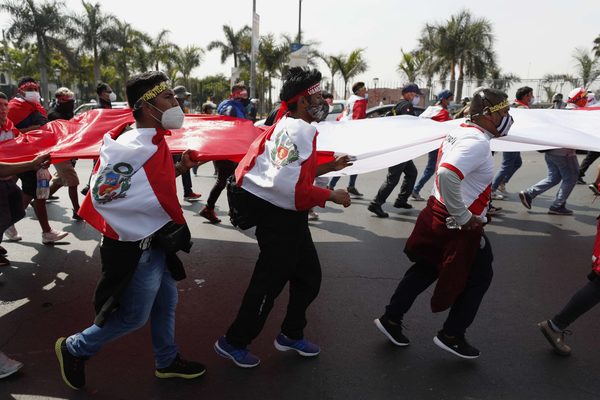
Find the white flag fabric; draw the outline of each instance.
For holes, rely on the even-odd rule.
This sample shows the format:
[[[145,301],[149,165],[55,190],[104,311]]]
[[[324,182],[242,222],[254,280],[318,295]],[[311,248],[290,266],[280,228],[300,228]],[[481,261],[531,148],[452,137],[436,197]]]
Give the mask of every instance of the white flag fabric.
[[[410,116],[396,116],[360,120],[333,122],[324,122],[317,124],[319,135],[317,143],[318,150],[333,151],[340,154],[349,154],[356,157],[354,165],[343,170],[327,174],[326,176],[347,175],[365,173],[386,168],[413,159],[439,147],[446,134],[456,126],[462,123],[464,119],[442,122]],[[508,136],[491,140],[491,146],[493,151],[529,151],[553,148],[567,148],[600,151],[600,111],[537,109],[510,109],[514,122]]]

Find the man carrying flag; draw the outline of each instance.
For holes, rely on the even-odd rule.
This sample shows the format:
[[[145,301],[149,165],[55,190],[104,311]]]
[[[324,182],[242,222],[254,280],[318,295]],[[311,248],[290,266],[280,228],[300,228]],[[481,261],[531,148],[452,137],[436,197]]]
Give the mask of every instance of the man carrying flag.
[[[204,374],[205,368],[202,364],[181,359],[175,340],[175,310],[177,302],[177,288],[175,280],[185,277],[182,264],[175,254],[177,249],[189,250],[189,231],[180,246],[166,246],[163,237],[167,227],[185,227],[185,220],[177,197],[175,177],[198,164],[190,159],[188,151],[183,153],[181,161],[174,167],[165,136],[170,135],[170,130],[182,127],[184,115],[167,83],[167,75],[158,71],[151,71],[133,77],[127,82],[126,91],[129,104],[136,122],[136,128],[127,131],[106,133],[100,152],[100,158],[92,177],[90,191],[82,204],[79,215],[103,234],[100,249],[102,272],[94,297],[96,316],[93,325],[78,333],[57,339],[55,349],[63,379],[72,389],[81,389],[85,384],[84,364],[87,359],[98,352],[102,346],[145,325],[150,316],[155,363],[155,376],[159,378],[195,378]]]
[[[305,357],[315,357],[321,352],[319,346],[305,339],[303,333],[306,322],[306,310],[319,293],[321,279],[321,267],[308,225],[308,210],[317,205],[323,207],[327,200],[348,207],[351,201],[348,193],[344,190],[331,190],[313,185],[315,176],[342,169],[349,165],[349,156],[342,156],[329,163],[317,166],[316,141],[318,133],[316,127],[310,123],[324,120],[328,114],[329,106],[322,97],[320,85],[321,73],[315,69],[291,68],[286,77],[280,95],[282,102],[275,124],[267,130],[253,143],[235,171],[236,184],[247,192],[255,205],[257,218],[256,231],[260,252],[251,281],[242,301],[237,317],[224,335],[215,344],[215,349],[218,354],[233,361],[238,366],[244,368],[256,367],[261,360],[245,348],[258,336],[264,325],[275,300],[289,281],[290,292],[287,314],[282,324],[280,334],[275,338],[274,345],[280,351],[292,350]]]

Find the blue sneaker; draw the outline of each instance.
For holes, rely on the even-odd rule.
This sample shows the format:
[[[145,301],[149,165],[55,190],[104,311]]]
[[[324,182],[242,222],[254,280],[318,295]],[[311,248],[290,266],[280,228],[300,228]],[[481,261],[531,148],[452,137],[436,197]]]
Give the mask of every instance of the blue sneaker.
[[[247,349],[243,348],[234,347],[228,343],[225,336],[222,336],[215,342],[214,347],[216,353],[225,358],[229,358],[238,366],[244,368],[252,368],[258,366],[260,363],[260,359],[256,356],[249,352]]]
[[[288,337],[281,333],[274,339],[274,345],[277,350],[282,351],[294,350],[295,351],[302,356],[307,357],[312,357],[317,356],[320,352],[319,346],[305,339],[296,340],[288,338]]]

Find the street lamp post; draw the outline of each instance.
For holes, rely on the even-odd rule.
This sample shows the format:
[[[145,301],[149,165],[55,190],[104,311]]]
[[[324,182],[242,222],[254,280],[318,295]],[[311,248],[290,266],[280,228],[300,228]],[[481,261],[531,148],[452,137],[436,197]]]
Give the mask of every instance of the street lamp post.
[[[375,94],[377,95],[376,101],[378,104],[380,100],[379,97],[380,97],[377,91],[377,86],[379,82],[379,78],[378,77],[374,77],[376,78],[373,78],[373,85]]]

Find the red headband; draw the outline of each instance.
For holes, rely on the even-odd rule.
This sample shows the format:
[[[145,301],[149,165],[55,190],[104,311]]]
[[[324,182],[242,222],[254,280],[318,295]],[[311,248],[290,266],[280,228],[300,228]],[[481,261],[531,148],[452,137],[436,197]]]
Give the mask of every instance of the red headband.
[[[39,86],[37,83],[33,82],[29,81],[31,82],[26,82],[19,86],[19,90],[25,91],[32,90],[37,91],[39,90]]]
[[[275,120],[275,123],[280,120],[287,111],[290,105],[298,102],[301,97],[313,95],[321,92],[320,82],[313,85],[299,93],[295,95],[287,101],[281,101],[281,105]]]

